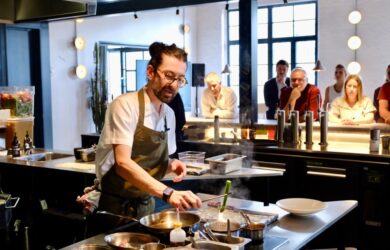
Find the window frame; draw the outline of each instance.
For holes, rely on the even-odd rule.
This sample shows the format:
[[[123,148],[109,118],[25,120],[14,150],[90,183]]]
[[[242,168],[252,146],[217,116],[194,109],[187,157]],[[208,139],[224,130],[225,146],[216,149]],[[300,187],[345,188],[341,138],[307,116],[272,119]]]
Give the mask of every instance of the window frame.
[[[273,69],[273,50],[272,48],[274,43],[286,42],[290,42],[291,46],[291,54],[290,71],[297,66],[296,57],[296,43],[304,41],[315,41],[315,54],[314,56],[315,60],[314,64],[318,59],[318,2],[315,0],[311,1],[301,2],[297,3],[279,4],[264,6],[258,6],[258,9],[268,9],[268,21],[267,25],[268,31],[268,38],[257,39],[257,45],[262,44],[267,44],[268,48],[268,76],[265,78],[269,79],[273,77],[274,70]],[[289,37],[274,38],[272,35],[273,30],[272,28],[273,24],[272,20],[273,14],[272,12],[273,8],[284,6],[289,6],[306,5],[309,4],[315,4],[315,34],[308,36],[294,36],[294,29],[293,32],[293,36]],[[227,27],[227,50],[228,62],[230,66],[234,65],[231,60],[230,49],[231,45],[239,45],[240,40],[230,40],[230,12],[239,11],[236,7],[235,9],[229,9],[227,13],[227,19],[226,17]],[[317,85],[318,79],[318,74],[316,71],[314,74],[314,80],[313,84]],[[230,86],[236,86],[232,83],[229,75],[227,85]],[[258,87],[263,86],[265,82],[260,84],[258,81],[257,85]],[[257,102],[260,103],[259,101],[261,97],[258,96]],[[293,23],[297,20],[294,17],[292,21]],[[257,67],[260,65],[257,61]],[[239,67],[239,61],[238,64]]]

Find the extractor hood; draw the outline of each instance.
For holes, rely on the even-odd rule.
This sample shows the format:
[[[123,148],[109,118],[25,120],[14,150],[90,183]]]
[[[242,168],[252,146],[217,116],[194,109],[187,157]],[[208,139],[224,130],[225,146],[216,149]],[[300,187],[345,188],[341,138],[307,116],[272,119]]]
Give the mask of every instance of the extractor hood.
[[[96,0],[0,0],[0,22],[5,23],[15,23],[29,21],[45,21],[80,17],[94,15],[96,14],[97,4]]]

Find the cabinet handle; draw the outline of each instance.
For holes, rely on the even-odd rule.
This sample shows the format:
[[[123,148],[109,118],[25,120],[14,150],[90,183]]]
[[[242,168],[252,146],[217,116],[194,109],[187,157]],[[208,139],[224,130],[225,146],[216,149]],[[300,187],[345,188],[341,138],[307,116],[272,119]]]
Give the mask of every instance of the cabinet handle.
[[[252,161],[252,168],[267,170],[277,171],[284,172],[286,171],[286,164],[284,163],[273,162],[263,161]]]
[[[346,169],[338,168],[326,167],[322,167],[306,165],[308,169],[306,173],[309,175],[322,176],[337,178],[346,178]]]

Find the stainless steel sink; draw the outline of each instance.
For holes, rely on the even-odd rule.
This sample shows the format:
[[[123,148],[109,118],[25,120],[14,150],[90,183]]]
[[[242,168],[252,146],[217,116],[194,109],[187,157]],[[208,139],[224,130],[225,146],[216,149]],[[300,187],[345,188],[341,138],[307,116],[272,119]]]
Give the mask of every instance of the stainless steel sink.
[[[41,153],[36,153],[18,157],[13,158],[17,160],[32,161],[47,161],[64,158],[72,156],[71,154],[58,153],[52,152],[45,152]]]

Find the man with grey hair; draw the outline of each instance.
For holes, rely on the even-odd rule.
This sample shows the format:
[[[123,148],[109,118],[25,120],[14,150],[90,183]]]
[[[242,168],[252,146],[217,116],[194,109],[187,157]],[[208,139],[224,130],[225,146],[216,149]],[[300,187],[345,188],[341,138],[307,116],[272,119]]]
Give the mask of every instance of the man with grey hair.
[[[221,118],[228,118],[226,119],[236,118],[238,113],[237,98],[233,90],[228,87],[222,86],[220,78],[218,74],[214,72],[210,72],[212,73],[207,74],[204,80],[208,87],[203,92],[201,104],[203,116],[207,118],[213,118],[214,116],[218,116]]]
[[[318,111],[321,104],[321,96],[320,91],[317,87],[313,85],[308,83],[306,71],[302,68],[295,68],[291,73],[290,82],[291,80],[291,87],[286,87],[281,90],[281,94],[280,101],[281,101],[280,108],[285,110],[287,114],[291,110],[299,110],[300,122],[302,122],[306,110],[313,111],[313,118],[318,121]]]

